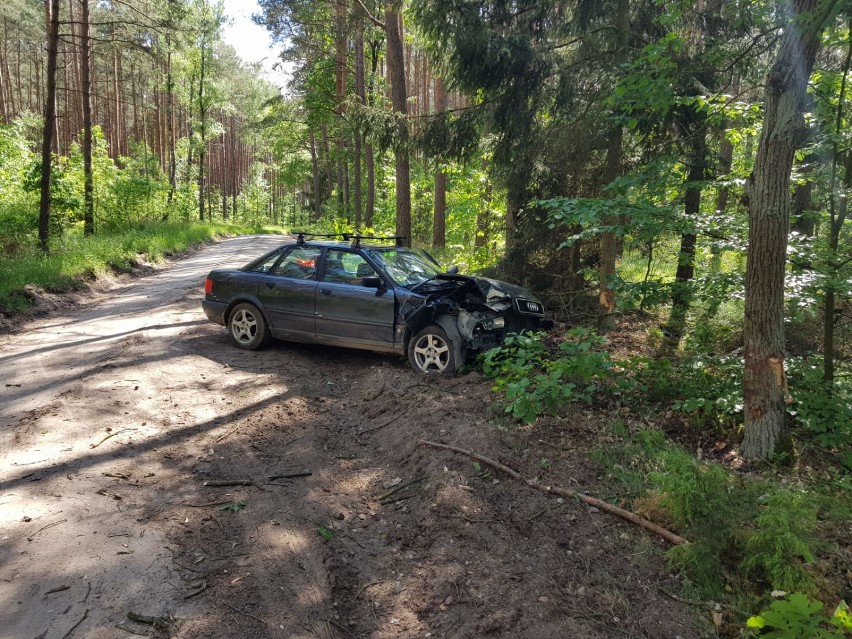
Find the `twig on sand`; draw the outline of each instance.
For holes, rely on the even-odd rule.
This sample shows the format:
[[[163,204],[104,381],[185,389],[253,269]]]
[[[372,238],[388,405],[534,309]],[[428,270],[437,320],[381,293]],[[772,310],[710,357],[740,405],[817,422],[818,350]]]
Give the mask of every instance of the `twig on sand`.
[[[167,629],[172,625],[172,621],[168,618],[164,617],[158,617],[143,615],[129,611],[128,610],[127,615],[128,619],[135,622],[154,626],[156,628]]]
[[[299,472],[286,474],[273,475],[268,477],[268,481],[272,481],[280,479],[291,479],[312,476],[312,472],[308,471]]]
[[[232,605],[225,601],[216,600],[221,604],[226,606],[234,611],[247,617],[255,620],[265,625],[270,625],[266,621],[260,618],[242,610]]]
[[[248,486],[253,484],[252,480],[247,478],[242,479],[213,480],[204,481],[202,485],[208,487],[217,487],[240,486]]]
[[[63,519],[56,522],[46,525],[34,532],[31,536],[27,537],[27,541],[32,541],[35,537],[37,535],[44,530],[58,525],[67,521],[67,519]]]
[[[61,639],[65,639],[70,636],[75,629],[86,619],[88,615],[89,609],[85,609],[84,613],[80,620],[76,623],[63,635]]]
[[[420,440],[418,445],[447,450],[468,456],[525,483],[530,487],[548,494],[555,494],[582,501],[603,511],[608,512],[645,529],[659,536],[674,545],[681,545],[689,542],[685,539],[668,530],[631,512],[590,496],[565,488],[553,485],[541,485],[532,480],[526,478],[516,471],[507,466],[475,452],[449,445],[424,440]]]
[[[387,499],[396,493],[403,489],[415,484],[425,481],[428,477],[420,477],[413,480],[403,484],[399,485],[377,497],[376,500],[381,502]]]
[[[362,435],[378,430],[387,426],[406,414],[413,408],[416,402],[411,402],[407,407],[400,412],[396,414],[391,418],[380,424],[371,428],[360,431],[358,434]]]
[[[98,442],[90,445],[90,449],[96,448],[102,444],[109,439],[121,433],[128,431],[132,431],[139,430],[136,428],[124,428],[109,434],[102,439]]]
[[[192,590],[187,593],[183,595],[183,599],[189,599],[197,595],[206,590],[208,586],[206,580],[201,579],[197,584]]]

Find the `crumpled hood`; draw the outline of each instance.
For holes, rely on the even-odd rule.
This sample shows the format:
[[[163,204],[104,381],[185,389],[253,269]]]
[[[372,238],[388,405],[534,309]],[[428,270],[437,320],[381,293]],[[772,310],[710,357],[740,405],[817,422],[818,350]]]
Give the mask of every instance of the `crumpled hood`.
[[[442,274],[430,287],[420,291],[430,297],[438,297],[452,293],[459,290],[474,290],[478,291],[486,305],[498,311],[502,311],[510,305],[513,298],[520,298],[538,302],[537,298],[526,289],[520,286],[498,280],[477,276],[454,274]]]

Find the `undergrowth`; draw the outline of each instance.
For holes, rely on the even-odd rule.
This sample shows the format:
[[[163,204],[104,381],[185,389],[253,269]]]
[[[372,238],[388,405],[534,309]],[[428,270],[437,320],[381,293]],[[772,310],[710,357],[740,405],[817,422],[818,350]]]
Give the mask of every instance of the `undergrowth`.
[[[52,244],[49,254],[44,254],[34,246],[19,247],[12,253],[0,254],[0,312],[21,311],[31,305],[32,298],[25,288],[32,286],[51,292],[64,292],[80,288],[83,281],[103,273],[129,271],[143,259],[150,262],[159,262],[167,255],[224,235],[263,232],[261,228],[211,223],[145,223],[116,232],[87,237],[75,232],[68,233]]]
[[[766,603],[766,592],[797,592],[812,604],[803,622],[831,633],[834,627],[812,598],[829,597],[837,601],[843,567],[831,558],[852,514],[852,481],[849,477],[848,441],[852,440],[852,388],[846,376],[827,389],[814,360],[791,359],[788,372],[793,400],[790,417],[798,447],[818,447],[825,467],[801,481],[790,469],[776,468],[764,475],[738,473],[719,463],[697,458],[654,428],[632,431],[622,420],[614,420],[608,444],[593,451],[591,459],[606,469],[607,480],[618,485],[614,493],[634,496],[623,504],[685,537],[691,542],[668,551],[669,564],[684,576],[687,595],[732,601],[738,606],[756,610]],[[557,412],[573,402],[625,407],[653,422],[658,415],[677,416],[687,430],[683,438],[704,441],[708,435],[735,442],[742,420],[742,360],[737,357],[694,356],[677,359],[630,358],[615,362],[605,349],[606,341],[588,329],[573,329],[562,344],[549,343],[541,333],[512,336],[502,348],[491,350],[482,357],[483,372],[494,380],[494,390],[503,395],[506,412],[529,424],[539,415]],[[786,634],[772,623],[781,623],[775,615],[801,608],[801,598],[790,602],[776,602],[763,627],[775,637],[835,636],[826,635]]]

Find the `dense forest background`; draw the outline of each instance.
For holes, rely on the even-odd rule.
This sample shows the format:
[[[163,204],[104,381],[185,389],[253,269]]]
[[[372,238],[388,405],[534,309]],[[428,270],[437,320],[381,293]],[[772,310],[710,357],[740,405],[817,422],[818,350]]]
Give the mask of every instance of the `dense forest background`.
[[[852,272],[847,204],[852,178],[852,6],[841,0],[726,2],[719,0],[570,0],[409,0],[261,0],[256,21],[271,32],[293,74],[283,94],[221,41],[226,22],[221,5],[203,0],[8,0],[0,6],[0,268],[3,306],[14,308],[53,256],[94,252],[98,238],[146,237],[142,251],[164,250],[150,237],[196,232],[199,224],[396,234],[462,265],[523,282],[540,293],[559,320],[609,333],[637,320],[656,357],[617,364],[602,354],[599,334],[576,328],[567,348],[554,355],[540,337],[517,341],[485,362],[515,417],[527,421],[563,402],[591,401],[591,388],[621,371],[620,401],[644,400],[674,408],[699,428],[737,434],[746,460],[796,459],[802,440],[821,451],[830,467],[849,471],[852,433]],[[67,269],[58,266],[49,277],[67,277]]]

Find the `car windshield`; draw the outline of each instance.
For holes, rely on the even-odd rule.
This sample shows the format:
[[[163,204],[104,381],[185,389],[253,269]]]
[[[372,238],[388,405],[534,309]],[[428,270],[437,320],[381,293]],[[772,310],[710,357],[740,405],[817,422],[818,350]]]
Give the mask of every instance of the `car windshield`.
[[[414,250],[408,249],[374,249],[369,251],[371,257],[382,264],[387,273],[399,284],[406,287],[412,287],[434,278],[443,272],[436,265],[424,255]]]

